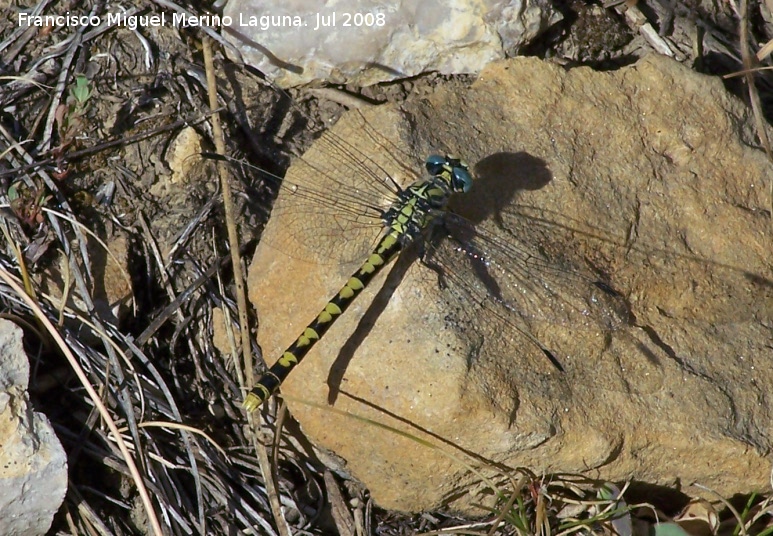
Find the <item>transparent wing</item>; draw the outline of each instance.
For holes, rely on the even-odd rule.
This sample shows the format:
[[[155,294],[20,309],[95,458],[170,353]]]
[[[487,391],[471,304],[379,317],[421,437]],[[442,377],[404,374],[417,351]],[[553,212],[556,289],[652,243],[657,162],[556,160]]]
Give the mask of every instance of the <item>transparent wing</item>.
[[[294,162],[280,186],[280,192],[271,215],[281,221],[285,238],[279,243],[274,239],[270,244],[291,255],[303,257],[306,251],[315,254],[320,262],[349,263],[363,261],[384,231],[383,213],[396,201],[400,186],[416,180],[417,176],[411,166],[412,162],[404,162],[378,130],[380,126],[371,124],[358,112],[343,117],[332,131],[325,132],[304,155]],[[401,179],[399,185],[393,177]],[[344,137],[355,141],[344,141]]]
[[[448,235],[443,253],[445,258],[466,258],[474,260],[473,269],[477,277],[483,279],[492,298],[512,305],[521,317],[561,325],[569,325],[611,331],[626,323],[630,314],[624,299],[602,280],[574,266],[567,266],[559,259],[549,259],[541,249],[517,237],[500,232],[496,234],[453,213],[446,213],[443,218],[443,226]]]
[[[426,245],[425,262],[431,267],[436,267],[442,288],[461,305],[450,309],[458,312],[458,321],[476,333],[485,332],[488,325],[504,327],[488,332],[495,353],[513,353],[523,362],[518,374],[543,387],[547,381],[568,381],[575,376],[585,382],[598,379],[600,384],[622,390],[633,390],[626,377],[627,366],[621,363],[615,353],[607,351],[614,337],[627,338],[626,330],[618,329],[630,322],[630,312],[624,299],[603,281],[575,267],[566,266],[556,259],[549,259],[536,247],[510,235],[490,232],[455,214],[445,213],[435,232],[445,234]],[[658,387],[657,376],[663,373],[647,365],[648,374],[653,377],[641,390],[648,392]],[[616,376],[616,381],[609,382],[609,375]]]

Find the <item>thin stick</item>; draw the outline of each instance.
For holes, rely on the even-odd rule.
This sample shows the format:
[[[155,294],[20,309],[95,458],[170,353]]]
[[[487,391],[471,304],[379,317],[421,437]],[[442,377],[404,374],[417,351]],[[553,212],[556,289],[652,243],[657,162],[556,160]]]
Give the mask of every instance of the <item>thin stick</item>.
[[[217,167],[220,178],[224,209],[234,277],[235,290],[239,315],[243,360],[243,365],[240,369],[244,371],[245,385],[241,386],[245,393],[247,388],[252,386],[254,382],[249,324],[248,319],[245,287],[240,254],[239,241],[234,216],[233,200],[230,187],[229,176],[223,163],[218,160]],[[204,38],[203,48],[208,87],[210,109],[217,109],[217,97],[216,84],[210,39]],[[220,155],[225,155],[225,146],[223,140],[223,135],[218,114],[212,114],[211,118],[216,151]]]
[[[223,195],[224,209],[232,258],[232,263],[239,316],[243,356],[244,384],[240,387],[245,391],[254,384],[253,364],[245,295],[237,235],[233,215],[233,206],[231,192],[223,161],[217,161]],[[282,515],[281,504],[274,478],[274,474],[263,442],[254,436],[253,442],[260,468],[263,474],[270,505],[277,529],[282,536],[290,536],[290,530]],[[204,60],[207,77],[210,106],[213,110],[217,108],[217,95],[210,39],[205,38],[203,45]],[[212,114],[213,135],[217,153],[222,156],[226,153],[218,114]],[[248,421],[252,430],[258,433],[259,429],[253,421],[252,415],[248,413]]]

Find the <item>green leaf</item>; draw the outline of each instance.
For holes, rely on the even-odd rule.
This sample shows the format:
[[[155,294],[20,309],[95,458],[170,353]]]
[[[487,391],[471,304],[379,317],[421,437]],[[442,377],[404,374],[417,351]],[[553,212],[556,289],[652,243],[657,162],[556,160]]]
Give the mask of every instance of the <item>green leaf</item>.
[[[650,536],[691,536],[681,528],[678,524],[674,523],[657,523],[651,528],[650,532]]]
[[[85,104],[91,95],[90,82],[86,76],[82,75],[77,75],[75,81],[75,86],[71,88],[71,95],[81,105]]]

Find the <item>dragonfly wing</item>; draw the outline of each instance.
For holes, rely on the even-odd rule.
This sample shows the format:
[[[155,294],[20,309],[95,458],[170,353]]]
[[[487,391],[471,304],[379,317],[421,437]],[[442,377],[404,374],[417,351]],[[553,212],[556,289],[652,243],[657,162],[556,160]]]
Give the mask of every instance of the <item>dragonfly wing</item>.
[[[297,158],[287,172],[272,212],[280,220],[284,230],[280,242],[272,241],[271,245],[291,255],[306,257],[308,251],[312,253],[315,261],[325,264],[347,264],[361,261],[368,254],[384,231],[383,213],[395,202],[400,188],[394,177],[403,173],[397,161],[380,145],[385,143],[375,128],[359,113],[345,115],[331,130],[324,133],[302,157]],[[366,135],[353,136],[352,131]]]
[[[538,249],[510,236],[486,232],[482,225],[475,226],[460,216],[448,212],[435,230],[444,236],[434,238],[427,248],[425,259],[428,264],[435,267],[441,285],[449,296],[463,304],[458,310],[474,310],[474,321],[481,325],[493,324],[500,329],[489,330],[489,337],[499,341],[492,347],[495,353],[511,353],[527,360],[519,370],[538,374],[531,381],[544,385],[544,375],[566,379],[576,377],[587,384],[597,385],[604,389],[631,390],[624,374],[630,360],[641,359],[645,368],[655,365],[638,350],[637,335],[629,333],[624,329],[630,316],[624,298],[591,274],[546,257]],[[627,347],[621,357],[622,350],[608,351],[614,345]],[[662,371],[652,370],[651,376],[662,375]],[[538,358],[542,359],[542,364],[532,362]],[[559,367],[565,370],[566,374],[558,372]]]

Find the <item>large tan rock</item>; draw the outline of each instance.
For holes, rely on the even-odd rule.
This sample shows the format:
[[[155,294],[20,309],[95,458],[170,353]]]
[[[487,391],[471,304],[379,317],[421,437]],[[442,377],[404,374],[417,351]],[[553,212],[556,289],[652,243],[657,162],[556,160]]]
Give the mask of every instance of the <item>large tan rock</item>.
[[[517,279],[518,260],[513,257],[507,274],[492,266],[504,295],[521,314],[498,314],[455,299],[451,288],[439,288],[436,273],[419,262],[400,262],[380,275],[294,372],[283,388],[293,412],[312,441],[346,459],[349,471],[367,485],[380,506],[417,511],[446,502],[463,509],[492,492],[456,458],[476,457],[475,465],[525,466],[537,472],[584,472],[593,477],[616,480],[632,478],[663,486],[697,482],[726,495],[767,487],[770,468],[771,416],[773,293],[767,187],[771,167],[756,145],[748,110],[715,79],[701,76],[667,59],[654,56],[615,72],[600,73],[584,68],[569,70],[528,58],[492,64],[470,89],[441,88],[426,99],[406,104],[402,113],[388,107],[345,116],[334,129],[337,139],[368,156],[406,185],[406,169],[420,170],[425,154],[453,150],[472,164],[477,178],[472,192],[454,201],[453,207],[499,241],[531,250],[530,281]],[[251,297],[260,313],[259,341],[271,363],[339,288],[357,265],[335,263],[335,257],[361,261],[378,234],[361,233],[341,242],[345,199],[330,211],[343,215],[337,220],[288,196],[281,197],[250,271]],[[621,325],[602,295],[578,275],[606,274],[630,306],[631,318]],[[434,450],[409,437],[324,408],[332,401],[335,408],[391,426],[440,447]],[[320,155],[322,142],[303,157],[320,173],[332,171],[330,150]],[[566,372],[557,373],[539,349],[515,328],[525,328],[560,360]],[[336,179],[357,188],[357,169],[340,164]],[[300,162],[287,175],[299,183],[313,169]],[[412,154],[401,167],[386,154]],[[475,281],[473,270],[458,270],[462,280]],[[551,296],[542,282],[560,294]]]

